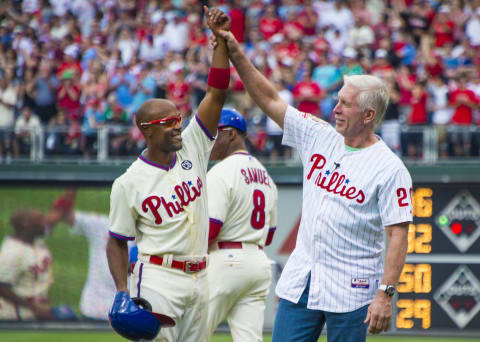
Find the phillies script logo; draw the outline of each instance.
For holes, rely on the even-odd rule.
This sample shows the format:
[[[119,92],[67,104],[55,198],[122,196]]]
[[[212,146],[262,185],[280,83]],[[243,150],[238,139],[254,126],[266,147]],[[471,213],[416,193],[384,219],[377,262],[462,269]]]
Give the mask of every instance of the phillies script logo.
[[[474,317],[480,310],[480,282],[466,265],[464,265],[459,267],[435,293],[434,298],[452,320],[456,323],[459,328],[464,328]]]
[[[348,185],[350,181],[346,176],[335,171],[332,173],[329,169],[323,173],[319,172],[314,181],[317,186],[327,191],[349,199],[356,199],[356,202],[361,203],[365,202],[365,195],[363,191],[353,186]],[[314,171],[323,169],[326,163],[325,157],[319,154],[313,154],[309,162],[313,162],[306,180],[311,180]]]
[[[142,203],[142,210],[146,213],[150,210],[154,216],[156,224],[161,224],[163,220],[159,212],[160,207],[162,206],[171,218],[174,214],[178,214],[184,211],[183,208],[196,199],[201,196],[201,190],[203,186],[201,179],[198,176],[197,181],[197,186],[195,187],[191,181],[185,182],[185,181],[180,184],[175,186],[174,189],[175,194],[170,197],[174,200],[172,201],[167,201],[162,195],[161,197],[153,195],[146,198]]]

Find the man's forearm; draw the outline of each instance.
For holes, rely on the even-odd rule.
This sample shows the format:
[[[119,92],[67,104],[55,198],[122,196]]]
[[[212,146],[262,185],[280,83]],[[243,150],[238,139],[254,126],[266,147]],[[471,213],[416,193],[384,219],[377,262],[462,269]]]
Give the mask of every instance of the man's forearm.
[[[407,253],[408,243],[408,223],[387,228],[391,230],[387,232],[388,245],[384,270],[385,268],[382,284],[392,285],[396,285],[404,266]]]
[[[110,237],[107,244],[107,248],[106,252],[110,271],[116,286],[117,291],[128,291],[127,285],[128,263],[128,247],[126,241],[121,240],[111,237]]]

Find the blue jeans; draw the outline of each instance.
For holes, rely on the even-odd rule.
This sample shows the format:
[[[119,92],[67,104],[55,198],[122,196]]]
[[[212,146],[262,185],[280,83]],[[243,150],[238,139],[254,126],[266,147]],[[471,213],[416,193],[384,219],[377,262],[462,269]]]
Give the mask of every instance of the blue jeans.
[[[325,323],[327,323],[328,330],[327,337],[327,342],[365,342],[368,325],[363,323],[366,317],[368,305],[354,311],[345,313],[335,313],[318,310],[312,310],[307,308],[310,278],[309,276],[306,287],[297,305],[284,299],[280,299],[274,325],[272,342],[317,342]]]

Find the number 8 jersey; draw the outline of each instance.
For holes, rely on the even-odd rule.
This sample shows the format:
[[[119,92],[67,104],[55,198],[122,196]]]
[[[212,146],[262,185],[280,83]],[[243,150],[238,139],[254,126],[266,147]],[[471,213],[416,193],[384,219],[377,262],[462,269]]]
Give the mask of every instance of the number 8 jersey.
[[[208,202],[210,222],[220,230],[217,236],[216,241],[230,241],[245,242],[265,246],[268,236],[273,236],[273,232],[276,226],[277,214],[277,200],[278,196],[276,186],[264,167],[257,159],[245,152],[238,152],[229,156],[214,166],[207,174]]]

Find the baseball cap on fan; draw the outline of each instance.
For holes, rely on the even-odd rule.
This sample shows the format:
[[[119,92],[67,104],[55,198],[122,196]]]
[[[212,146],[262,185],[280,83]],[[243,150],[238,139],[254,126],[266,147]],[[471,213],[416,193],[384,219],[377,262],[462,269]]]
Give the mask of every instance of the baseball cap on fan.
[[[387,51],[383,49],[380,49],[376,50],[375,54],[375,58],[386,58],[387,56]]]
[[[357,57],[357,53],[355,49],[348,47],[342,52],[343,57],[347,58],[354,59]]]

